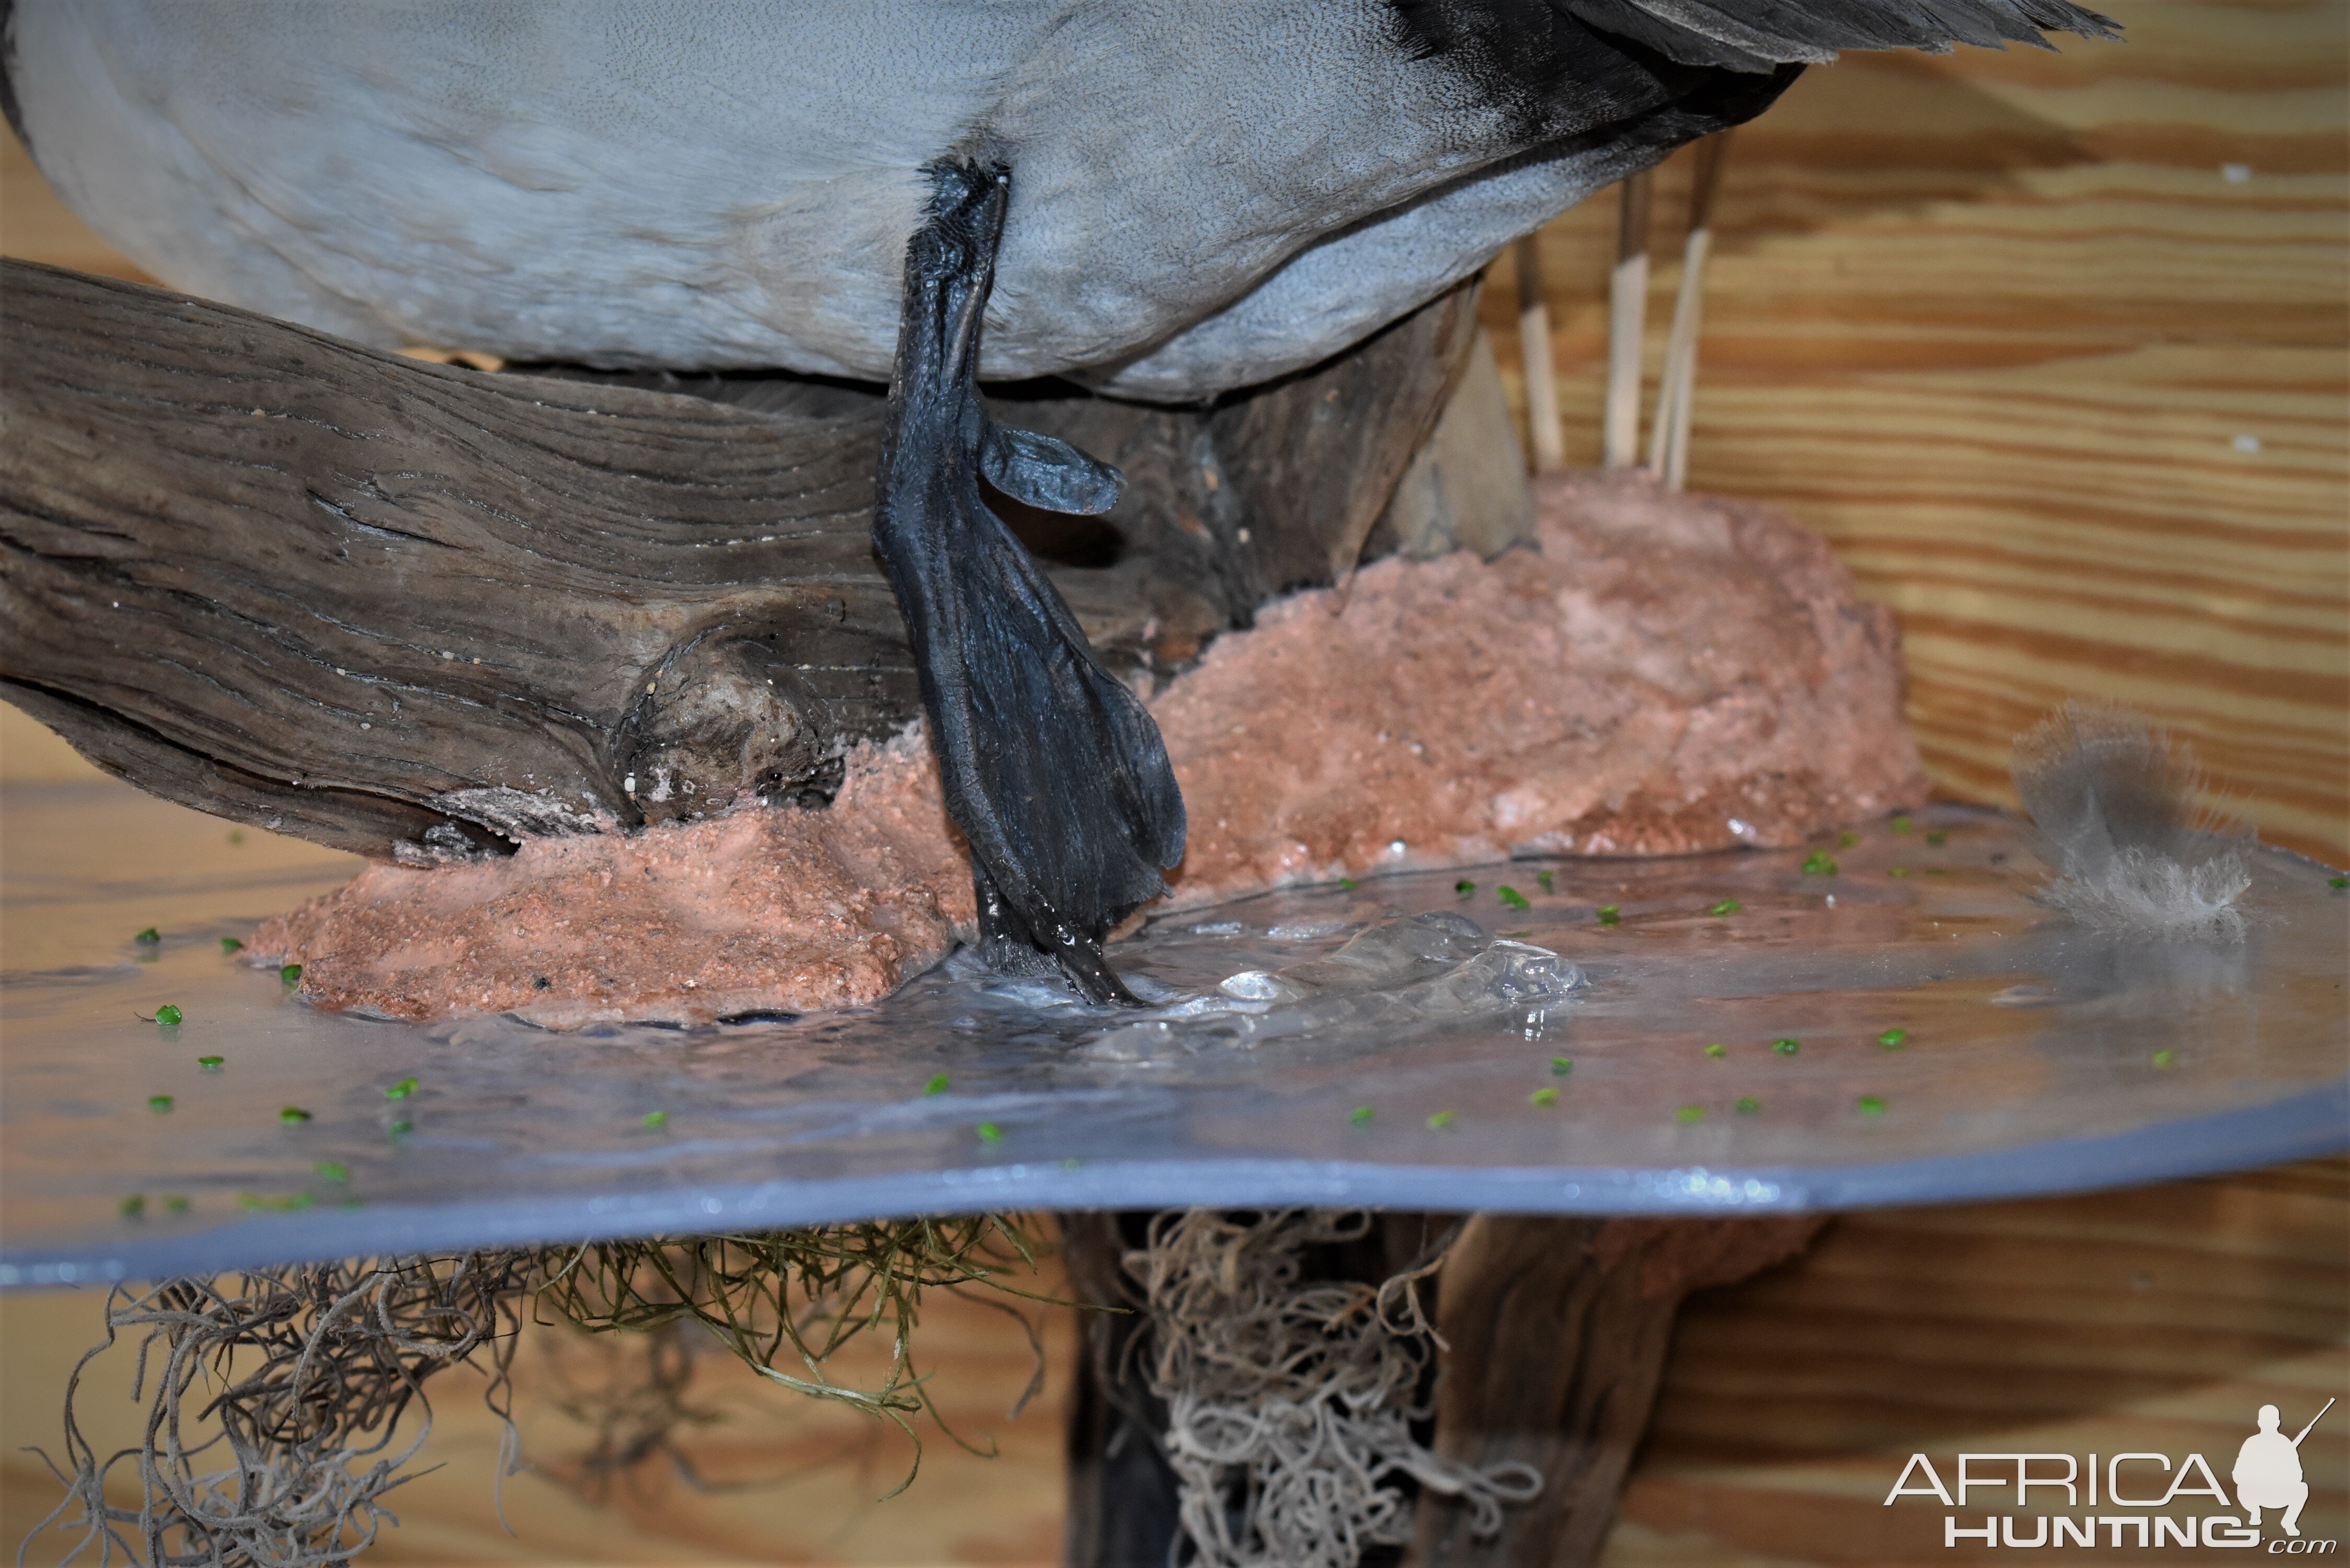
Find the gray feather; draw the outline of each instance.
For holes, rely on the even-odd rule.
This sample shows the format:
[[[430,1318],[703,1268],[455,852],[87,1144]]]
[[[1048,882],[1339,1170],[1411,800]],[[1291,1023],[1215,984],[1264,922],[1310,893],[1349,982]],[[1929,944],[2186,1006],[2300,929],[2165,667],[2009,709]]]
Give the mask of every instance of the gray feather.
[[[2251,882],[2244,852],[2252,839],[2248,825],[2205,804],[2203,773],[2189,750],[2132,711],[2105,704],[2070,703],[2016,741],[2012,768],[2014,785],[2041,835],[2043,857],[2057,874],[2043,892],[2044,900],[2092,923],[2175,933],[2240,933],[2243,921],[2232,906]]]

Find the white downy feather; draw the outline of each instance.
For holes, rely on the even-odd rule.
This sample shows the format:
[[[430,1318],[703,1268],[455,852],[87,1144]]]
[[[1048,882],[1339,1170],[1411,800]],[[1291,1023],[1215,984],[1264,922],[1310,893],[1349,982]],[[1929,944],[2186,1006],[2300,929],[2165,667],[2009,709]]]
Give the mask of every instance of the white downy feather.
[[[2056,874],[2042,893],[2043,900],[2092,924],[2171,935],[2239,935],[2244,919],[2234,905],[2251,881],[2244,852],[2253,837],[2248,825],[2203,803],[2204,774],[2189,750],[2137,713],[2110,705],[2074,702],[2017,739],[2012,765],[2013,783],[2042,836],[2042,855]]]

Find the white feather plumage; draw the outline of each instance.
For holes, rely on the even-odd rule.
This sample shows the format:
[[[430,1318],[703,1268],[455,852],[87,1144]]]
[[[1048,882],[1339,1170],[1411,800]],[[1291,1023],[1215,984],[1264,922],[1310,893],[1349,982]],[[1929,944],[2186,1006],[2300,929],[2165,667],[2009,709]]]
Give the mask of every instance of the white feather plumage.
[[[2244,851],[2252,839],[2248,824],[2204,804],[2204,774],[2189,750],[2136,713],[2108,705],[2074,702],[2035,726],[2015,742],[2012,774],[2017,790],[2042,836],[2042,854],[2056,874],[2041,894],[2044,901],[2092,924],[2172,935],[2241,935],[2244,919],[2234,905],[2251,882]]]

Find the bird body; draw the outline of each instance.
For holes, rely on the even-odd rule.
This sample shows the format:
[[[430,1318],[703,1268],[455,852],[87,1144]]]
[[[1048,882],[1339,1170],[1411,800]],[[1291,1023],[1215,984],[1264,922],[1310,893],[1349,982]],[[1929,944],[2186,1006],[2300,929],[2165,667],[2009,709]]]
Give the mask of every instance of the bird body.
[[[1683,45],[1679,57],[1596,28],[1561,0],[829,0],[436,3],[403,0],[16,0],[5,27],[13,119],[58,192],[125,254],[176,286],[385,348],[417,342],[613,367],[773,368],[881,380],[892,365],[905,245],[931,193],[924,170],[943,157],[976,157],[1017,169],[980,369],[990,379],[1070,374],[1123,395],[1198,399],[1324,359],[1471,275],[1510,240],[1680,142],[1755,113],[1850,25],[1814,24],[1742,53],[1684,26],[1695,0],[1572,0]],[[1932,0],[1927,9],[2006,14],[2010,36],[2084,16],[2061,0]],[[1868,16],[1856,0],[1807,0]]]
[[[890,0],[806,6],[677,0],[614,6],[513,0],[492,5],[177,4],[165,0],[19,0],[14,35],[24,130],[46,173],[110,242],[175,286],[379,345],[436,342],[522,358],[672,367],[755,366],[886,379],[895,342],[903,250],[930,192],[920,170],[955,151],[983,152],[1021,170],[1020,201],[1006,231],[983,370],[993,379],[1098,369],[1145,392],[1187,397],[1314,360],[1457,281],[1501,244],[1609,177],[1610,159],[1589,148],[1477,180],[1513,142],[1507,115],[1381,35],[1378,5],[1335,0],[1081,5],[1064,0]],[[1243,298],[1336,229],[1389,213],[1261,300]],[[1371,295],[1311,285],[1334,258]],[[1189,346],[1168,340],[1235,308],[1227,330]]]

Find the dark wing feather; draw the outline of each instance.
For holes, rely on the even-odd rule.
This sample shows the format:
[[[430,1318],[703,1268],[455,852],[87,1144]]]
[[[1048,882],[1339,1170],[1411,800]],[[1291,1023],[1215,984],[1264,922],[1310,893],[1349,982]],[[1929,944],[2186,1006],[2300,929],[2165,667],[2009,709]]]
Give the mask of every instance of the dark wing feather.
[[[2049,48],[2044,31],[2065,31],[2105,39],[2119,36],[2112,19],[2064,0],[1549,0],[1553,5],[1603,31],[1631,39],[1682,63],[1761,72],[1779,64],[1829,61],[1844,49],[1873,50],[1909,47],[1940,54],[1958,42],[1996,48],[2013,41]]]

